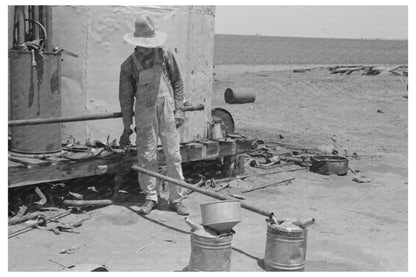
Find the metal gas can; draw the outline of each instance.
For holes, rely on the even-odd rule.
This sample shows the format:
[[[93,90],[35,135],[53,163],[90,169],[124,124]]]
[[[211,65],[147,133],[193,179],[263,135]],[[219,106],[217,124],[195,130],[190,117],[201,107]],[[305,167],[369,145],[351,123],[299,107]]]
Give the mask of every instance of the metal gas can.
[[[307,230],[292,224],[274,224],[268,223],[267,230],[266,246],[264,262],[265,269],[268,271],[304,271],[305,264],[307,237]]]
[[[209,237],[200,236],[194,233],[191,233],[191,255],[189,264],[186,271],[230,271],[232,246],[231,245],[233,235],[229,234],[213,238]]]

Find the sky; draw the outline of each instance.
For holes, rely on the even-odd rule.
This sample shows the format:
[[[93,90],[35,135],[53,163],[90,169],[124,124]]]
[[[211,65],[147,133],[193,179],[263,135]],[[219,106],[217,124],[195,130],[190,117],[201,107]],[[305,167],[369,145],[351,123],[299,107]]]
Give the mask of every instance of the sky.
[[[216,34],[232,34],[255,35],[305,37],[342,38],[391,39],[408,39],[408,10],[407,6],[216,6],[215,27]]]

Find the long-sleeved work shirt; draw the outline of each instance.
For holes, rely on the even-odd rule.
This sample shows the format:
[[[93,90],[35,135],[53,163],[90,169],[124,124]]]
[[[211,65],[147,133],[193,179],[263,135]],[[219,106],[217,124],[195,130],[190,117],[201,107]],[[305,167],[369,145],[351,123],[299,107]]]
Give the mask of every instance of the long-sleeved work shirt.
[[[137,82],[140,77],[140,73],[135,64],[132,56],[130,56],[121,64],[119,87],[119,98],[124,126],[126,130],[132,123],[134,100],[137,89]],[[169,51],[164,50],[160,48],[153,49],[149,54],[144,51],[139,47],[136,47],[134,55],[137,55],[139,61],[143,68],[143,69],[147,69],[153,66],[154,51],[161,51],[165,66],[162,65],[163,74],[167,76],[173,89],[173,94],[176,109],[180,108],[183,104],[184,98],[184,86],[178,66],[173,54]]]

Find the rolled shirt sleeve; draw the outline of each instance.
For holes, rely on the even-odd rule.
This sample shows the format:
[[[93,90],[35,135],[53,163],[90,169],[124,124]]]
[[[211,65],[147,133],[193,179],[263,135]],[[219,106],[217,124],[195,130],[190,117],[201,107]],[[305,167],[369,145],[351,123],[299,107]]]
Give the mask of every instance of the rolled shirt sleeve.
[[[133,112],[134,102],[135,89],[134,85],[134,81],[131,75],[127,72],[122,67],[120,71],[119,90],[119,99],[124,127],[124,129],[130,128],[130,125],[132,125]]]
[[[175,107],[176,109],[180,109],[183,105],[184,99],[184,88],[183,81],[181,76],[180,71],[175,58],[171,51],[167,51],[167,67],[170,81],[173,89],[174,95]]]

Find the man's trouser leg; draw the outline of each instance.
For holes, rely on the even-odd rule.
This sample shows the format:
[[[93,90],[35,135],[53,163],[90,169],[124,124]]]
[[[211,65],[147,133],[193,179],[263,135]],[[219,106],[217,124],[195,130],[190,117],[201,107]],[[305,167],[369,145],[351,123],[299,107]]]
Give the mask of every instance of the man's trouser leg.
[[[157,172],[158,168],[157,159],[157,146],[158,138],[157,134],[158,126],[157,121],[156,114],[154,110],[153,111],[154,116],[152,117],[152,112],[150,109],[147,114],[140,119],[140,115],[136,114],[137,142],[136,140],[137,150],[138,166],[145,168],[149,170]],[[150,200],[158,202],[157,189],[156,191],[157,182],[156,178],[142,173],[138,173],[138,179],[140,186],[142,190],[146,195],[146,200]],[[144,114],[142,111],[140,114]]]
[[[158,98],[157,103],[158,114],[159,132],[159,136],[161,140],[166,159],[167,172],[169,177],[179,180],[184,180],[181,165],[182,161],[180,153],[180,140],[179,133],[175,125],[174,110],[174,106],[172,97],[168,96],[164,97]],[[169,183],[169,188],[170,194],[169,199],[171,203],[181,202],[184,196],[182,187]]]

